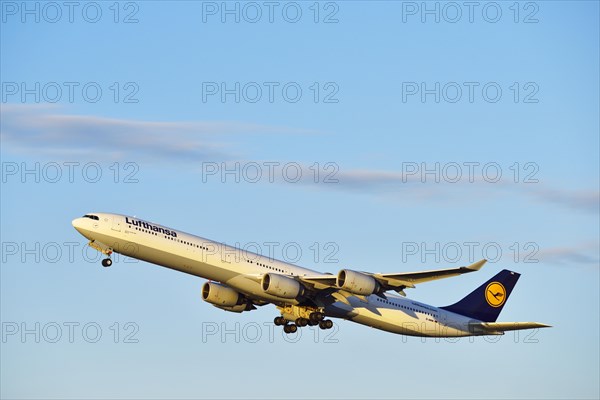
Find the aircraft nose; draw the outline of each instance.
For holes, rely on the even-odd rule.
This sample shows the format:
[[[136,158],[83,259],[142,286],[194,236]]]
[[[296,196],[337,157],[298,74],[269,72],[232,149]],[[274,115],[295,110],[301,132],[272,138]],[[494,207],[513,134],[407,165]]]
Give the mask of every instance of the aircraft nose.
[[[77,218],[73,220],[72,219],[72,224],[75,229],[79,232],[81,233],[82,225],[82,218]]]

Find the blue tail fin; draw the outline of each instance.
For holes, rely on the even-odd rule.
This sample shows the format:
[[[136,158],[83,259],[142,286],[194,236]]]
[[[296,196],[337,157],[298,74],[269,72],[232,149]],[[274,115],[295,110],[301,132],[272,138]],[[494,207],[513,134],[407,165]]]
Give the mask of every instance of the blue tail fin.
[[[486,322],[495,322],[520,276],[518,273],[507,270],[503,270],[464,298],[455,304],[441,308],[455,313]]]

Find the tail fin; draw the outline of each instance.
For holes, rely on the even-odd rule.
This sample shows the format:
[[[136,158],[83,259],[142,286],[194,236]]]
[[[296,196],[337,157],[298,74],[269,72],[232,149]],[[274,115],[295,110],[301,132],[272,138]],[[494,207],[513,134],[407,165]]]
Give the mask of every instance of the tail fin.
[[[495,322],[520,276],[518,273],[507,270],[503,270],[457,303],[441,308],[455,313],[486,322]]]

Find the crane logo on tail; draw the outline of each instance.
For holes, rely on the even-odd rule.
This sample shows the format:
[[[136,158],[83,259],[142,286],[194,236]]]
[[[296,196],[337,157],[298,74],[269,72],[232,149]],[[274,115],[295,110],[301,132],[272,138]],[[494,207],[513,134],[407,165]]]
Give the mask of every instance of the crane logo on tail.
[[[497,282],[493,282],[486,286],[485,293],[485,297],[488,304],[493,307],[499,307],[503,305],[506,299],[506,289],[501,283]]]

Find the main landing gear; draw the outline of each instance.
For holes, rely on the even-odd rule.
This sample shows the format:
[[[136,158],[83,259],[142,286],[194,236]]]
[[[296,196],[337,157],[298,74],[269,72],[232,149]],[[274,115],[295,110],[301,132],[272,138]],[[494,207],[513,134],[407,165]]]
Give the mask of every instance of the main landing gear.
[[[274,324],[277,326],[283,326],[283,329],[286,334],[293,333],[297,331],[298,327],[312,326],[316,326],[318,325],[320,329],[331,329],[333,326],[333,321],[329,320],[325,320],[325,315],[320,312],[311,312],[308,319],[302,317],[298,318],[292,323],[284,318],[283,316],[279,316],[274,319]]]
[[[105,258],[107,259],[103,259],[101,263],[103,267],[110,267],[112,264],[112,260],[109,258]]]

